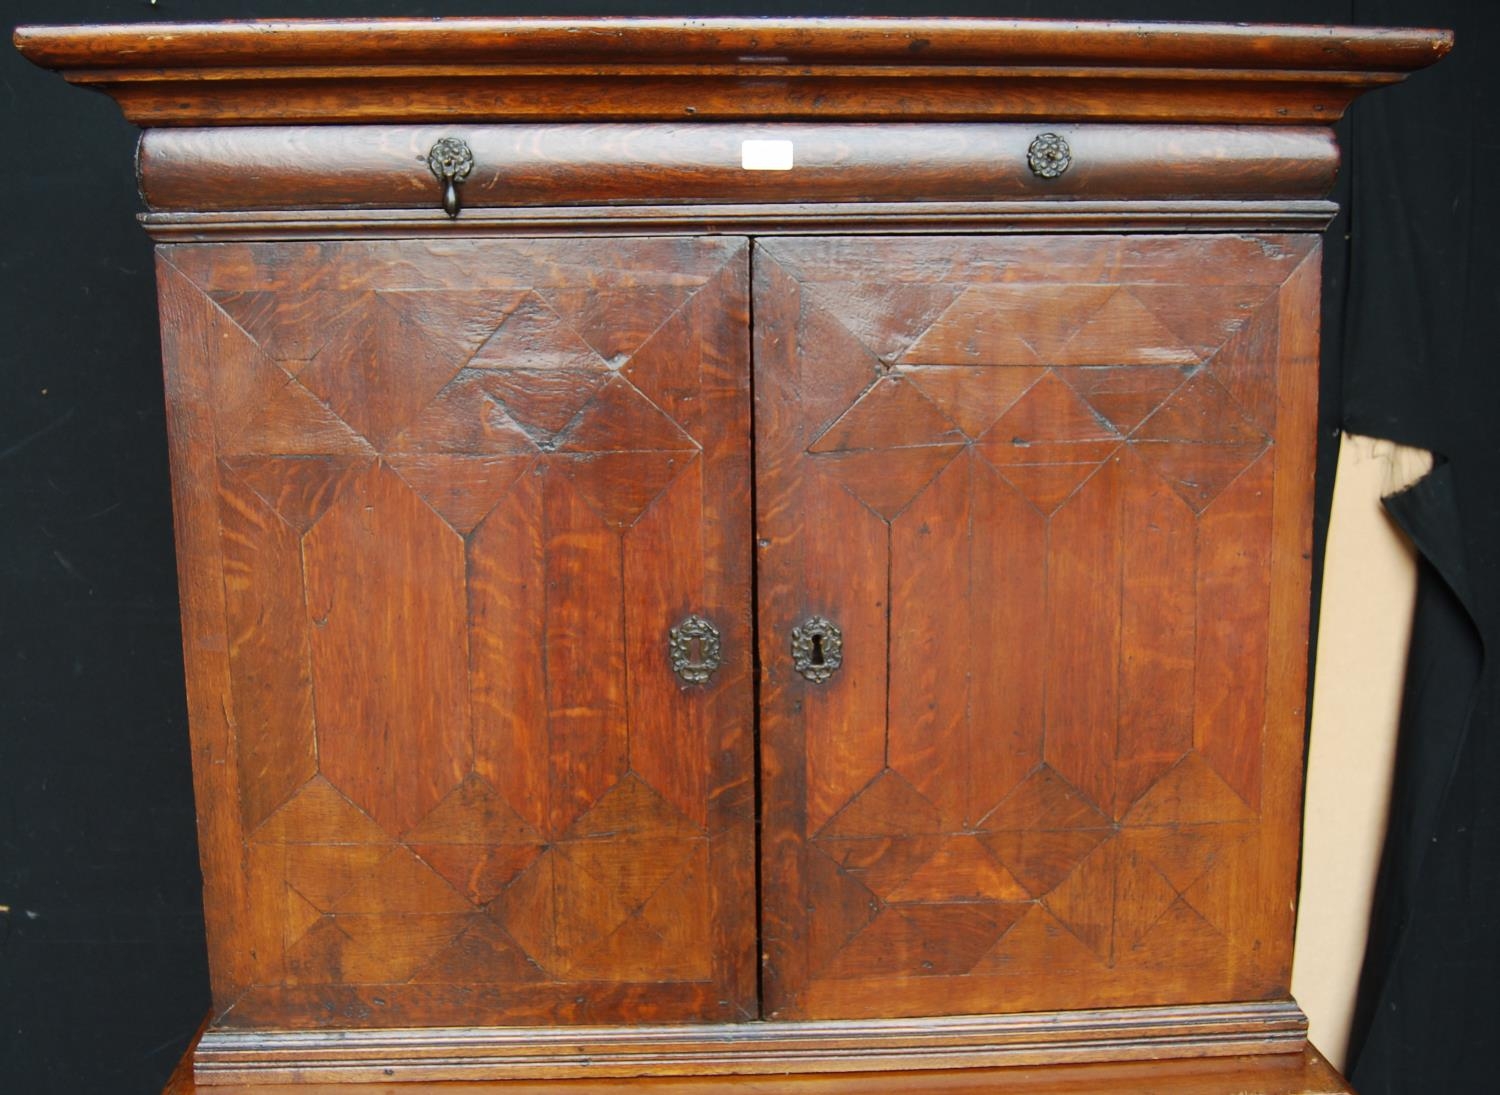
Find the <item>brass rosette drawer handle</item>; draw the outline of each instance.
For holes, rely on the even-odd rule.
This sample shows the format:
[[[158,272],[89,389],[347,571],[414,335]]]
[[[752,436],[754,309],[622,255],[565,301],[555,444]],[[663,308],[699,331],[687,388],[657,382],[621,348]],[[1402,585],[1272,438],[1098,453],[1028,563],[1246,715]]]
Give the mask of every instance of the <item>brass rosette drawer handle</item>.
[[[474,167],[474,157],[467,143],[459,138],[445,137],[434,143],[427,156],[427,164],[431,172],[443,186],[442,205],[449,218],[456,218],[460,211],[459,185],[467,179]]]

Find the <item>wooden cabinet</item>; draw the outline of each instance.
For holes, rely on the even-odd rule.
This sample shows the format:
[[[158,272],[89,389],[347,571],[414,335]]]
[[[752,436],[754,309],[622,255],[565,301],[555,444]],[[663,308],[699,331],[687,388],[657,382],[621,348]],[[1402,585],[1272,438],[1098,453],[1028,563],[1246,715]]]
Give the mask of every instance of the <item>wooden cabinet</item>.
[[[1321,228],[1337,154],[1327,127],[1353,95],[1441,55],[1438,32],[954,22],[478,22],[21,30],[28,54],[109,91],[146,130],[140,168],[158,260],[188,676],[215,1011],[195,1058],[198,1084],[701,1074],[1046,1065],[1221,1056],[1222,1090],[1282,1090],[1304,1058],[1305,1021],[1288,995],[1300,819]],[[1129,1090],[1172,1090],[1171,1066]]]

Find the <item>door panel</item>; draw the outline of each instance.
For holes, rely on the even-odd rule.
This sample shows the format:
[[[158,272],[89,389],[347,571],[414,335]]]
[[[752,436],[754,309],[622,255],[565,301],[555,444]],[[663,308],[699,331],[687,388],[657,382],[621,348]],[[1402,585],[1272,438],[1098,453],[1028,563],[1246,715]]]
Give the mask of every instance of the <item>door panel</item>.
[[[378,1026],[732,1020],[755,1015],[747,246],[731,240],[453,241],[181,245],[160,249],[168,379],[179,397],[173,444],[180,513],[218,515],[207,535],[220,573],[184,580],[188,656],[196,688],[218,688],[229,794],[199,795],[210,878],[209,913],[220,1026]],[[669,662],[668,632],[693,614],[719,629],[723,662],[706,682],[684,682]]]
[[[1317,240],[1313,237],[1070,237],[763,240],[754,251],[757,503],[762,691],[764,1001],[768,1017],[880,1017],[1268,998],[1287,993],[1298,825],[1316,353]],[[842,629],[841,665],[819,683],[796,671],[788,641],[793,628],[818,616]]]

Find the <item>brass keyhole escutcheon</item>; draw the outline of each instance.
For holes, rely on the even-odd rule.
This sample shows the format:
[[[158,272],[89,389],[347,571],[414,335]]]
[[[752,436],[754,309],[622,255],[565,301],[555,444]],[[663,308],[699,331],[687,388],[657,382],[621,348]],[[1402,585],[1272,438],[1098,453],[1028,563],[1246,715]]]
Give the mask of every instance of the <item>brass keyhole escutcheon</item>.
[[[793,628],[791,634],[791,648],[794,668],[806,679],[814,683],[825,683],[841,667],[843,641],[840,629],[824,617],[814,615]]]
[[[689,615],[669,631],[668,647],[670,664],[674,672],[685,683],[695,685],[707,683],[722,662],[722,641],[719,631],[708,620],[696,615]]]

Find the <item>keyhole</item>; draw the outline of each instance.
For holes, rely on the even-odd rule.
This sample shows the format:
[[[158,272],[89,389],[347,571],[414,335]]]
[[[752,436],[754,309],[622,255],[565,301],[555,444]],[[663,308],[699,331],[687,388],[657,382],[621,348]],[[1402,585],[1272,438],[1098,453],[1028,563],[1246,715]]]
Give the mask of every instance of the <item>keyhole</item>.
[[[823,635],[816,633],[812,637],[812,655],[811,664],[815,666],[821,666],[825,665],[825,657],[823,645]]]
[[[689,661],[693,664],[701,664],[703,660],[702,653],[702,638],[695,636],[690,639],[689,646]]]

